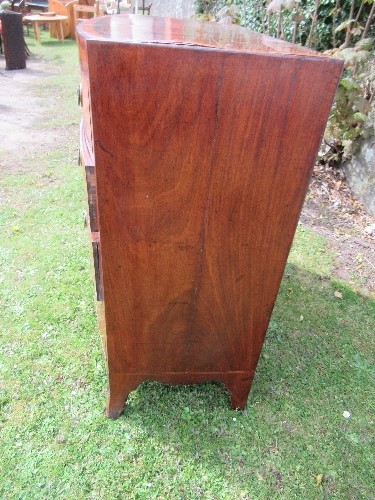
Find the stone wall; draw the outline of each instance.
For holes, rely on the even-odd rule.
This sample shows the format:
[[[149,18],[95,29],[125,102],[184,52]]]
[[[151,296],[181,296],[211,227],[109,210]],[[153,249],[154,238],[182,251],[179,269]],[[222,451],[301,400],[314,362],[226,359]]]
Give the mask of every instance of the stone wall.
[[[352,159],[343,164],[343,169],[347,179],[348,183],[356,197],[362,202],[369,214],[375,216],[375,136],[373,136],[363,142],[359,151],[354,155]]]

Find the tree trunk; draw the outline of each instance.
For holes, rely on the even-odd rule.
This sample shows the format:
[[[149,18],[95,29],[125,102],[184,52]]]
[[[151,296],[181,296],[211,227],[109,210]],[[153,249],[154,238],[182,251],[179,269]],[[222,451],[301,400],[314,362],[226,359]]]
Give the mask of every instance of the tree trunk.
[[[336,27],[337,15],[339,11],[340,7],[340,0],[336,0],[336,3],[333,16],[332,29],[332,47],[335,48],[336,46],[336,33],[335,31]]]
[[[317,22],[318,9],[319,5],[319,0],[315,0],[315,7],[313,16],[312,21],[311,27],[308,39],[308,43],[307,45],[310,49],[312,46],[312,41],[315,29]],[[354,3],[355,0],[353,0]]]
[[[371,24],[372,18],[374,17],[375,11],[375,1],[374,1],[368,18],[366,23],[364,31],[363,31],[361,39],[367,38],[366,37],[368,32]]]
[[[348,27],[346,29],[346,35],[344,43],[340,46],[340,49],[343,49],[349,46],[350,41],[352,36],[351,31],[352,21],[354,16],[355,0],[352,0],[351,5],[349,17],[350,22]]]
[[[301,4],[297,3],[296,11],[295,15],[297,20],[295,21],[293,30],[292,39],[292,43],[296,43],[297,34],[300,22],[298,22],[299,15],[300,11],[300,5]]]
[[[280,7],[278,23],[277,34],[277,38],[282,38],[282,8]]]

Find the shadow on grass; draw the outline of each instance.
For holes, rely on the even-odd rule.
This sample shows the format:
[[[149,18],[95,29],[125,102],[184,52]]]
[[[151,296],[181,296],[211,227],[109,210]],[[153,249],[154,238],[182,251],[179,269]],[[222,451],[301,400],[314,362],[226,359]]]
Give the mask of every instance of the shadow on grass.
[[[139,424],[150,438],[174,450],[182,462],[195,460],[218,477],[222,476],[241,487],[249,474],[279,491],[284,490],[286,481],[303,470],[310,477],[317,461],[327,470],[325,492],[337,493],[339,476],[352,467],[357,471],[356,484],[340,490],[352,495],[367,491],[366,466],[371,443],[369,386],[375,371],[370,363],[375,327],[375,302],[358,295],[344,285],[302,270],[289,264],[285,273],[260,360],[246,411],[242,413],[229,410],[229,399],[223,386],[217,382],[184,387],[178,386],[167,386],[153,382],[144,383],[130,395],[128,405],[122,418]],[[349,430],[341,414],[347,409],[357,417],[356,425]]]

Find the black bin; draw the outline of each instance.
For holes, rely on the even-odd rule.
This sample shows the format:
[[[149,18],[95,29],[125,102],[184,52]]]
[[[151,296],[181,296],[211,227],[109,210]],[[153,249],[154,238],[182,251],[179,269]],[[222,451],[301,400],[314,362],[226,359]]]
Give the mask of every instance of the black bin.
[[[0,14],[2,25],[2,34],[6,66],[6,70],[14,70],[26,68],[26,46],[23,31],[22,14],[10,11],[4,11]]]

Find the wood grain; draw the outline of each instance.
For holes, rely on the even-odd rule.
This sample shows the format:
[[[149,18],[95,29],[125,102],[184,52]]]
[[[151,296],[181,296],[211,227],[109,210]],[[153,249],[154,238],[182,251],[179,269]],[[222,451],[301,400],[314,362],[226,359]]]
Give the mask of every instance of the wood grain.
[[[59,15],[67,16],[67,19],[62,23],[63,29],[64,38],[69,37],[74,39],[74,35],[75,27],[71,17],[73,17],[72,6],[77,0],[68,1],[62,0],[48,0],[48,12],[54,12]],[[50,24],[49,30],[51,38],[59,38],[59,33],[55,24]],[[73,27],[74,31],[71,31]]]
[[[111,22],[90,21],[79,28],[84,78],[89,84],[101,257],[101,269],[105,307],[109,378],[108,416],[115,418],[121,412],[128,393],[144,380],[186,384],[209,380],[221,380],[229,389],[233,408],[243,408],[246,402],[315,159],[341,69],[342,62],[285,44],[274,51],[274,40],[254,35],[252,45],[249,32],[237,27],[223,25],[216,34],[215,47],[196,46],[192,40],[192,25],[202,39],[205,29],[211,34],[209,23],[170,20],[174,27],[169,43],[150,43],[150,23],[145,21],[144,44],[138,18],[136,40],[128,41],[132,16],[116,16],[116,32],[111,41]],[[167,37],[168,21],[155,20],[158,39]],[[228,48],[222,48],[229,39],[237,41]],[[184,33],[188,33],[189,41],[184,44]]]

